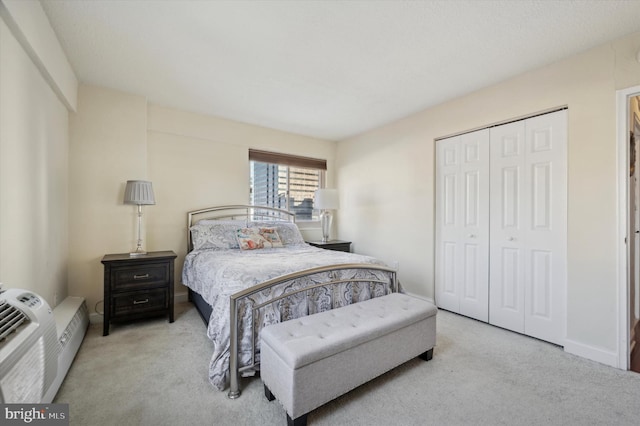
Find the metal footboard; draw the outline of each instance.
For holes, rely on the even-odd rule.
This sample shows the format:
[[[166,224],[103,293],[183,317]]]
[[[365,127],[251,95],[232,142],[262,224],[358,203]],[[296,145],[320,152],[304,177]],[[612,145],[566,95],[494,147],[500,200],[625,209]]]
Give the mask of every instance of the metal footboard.
[[[239,382],[241,372],[254,369],[260,364],[256,361],[257,355],[256,338],[261,329],[256,329],[255,319],[260,310],[269,305],[301,293],[305,293],[308,315],[309,309],[309,291],[320,288],[334,288],[339,284],[360,283],[369,285],[369,293],[372,298],[376,292],[372,287],[381,286],[384,294],[399,291],[395,269],[380,265],[370,264],[340,264],[313,268],[282,276],[265,282],[236,293],[230,296],[230,361],[229,365],[230,383],[229,398],[234,399],[239,397],[241,393]],[[271,289],[284,284],[322,273],[329,273],[330,280],[291,290],[256,305],[252,305],[251,296]],[[243,303],[250,305],[249,316],[251,327],[251,347],[252,351],[251,362],[247,365],[239,366],[239,345],[241,337],[239,328],[240,316],[240,308]],[[341,270],[370,271],[380,271],[388,273],[387,279],[367,278],[338,278],[334,272]]]

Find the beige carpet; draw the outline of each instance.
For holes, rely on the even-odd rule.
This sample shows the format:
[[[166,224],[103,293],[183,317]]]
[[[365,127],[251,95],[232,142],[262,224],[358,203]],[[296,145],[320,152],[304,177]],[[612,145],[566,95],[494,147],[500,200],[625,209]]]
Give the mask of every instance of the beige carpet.
[[[447,312],[438,313],[438,340],[432,361],[413,360],[311,413],[307,419],[310,425],[640,425],[640,374],[622,371],[564,353],[561,348]],[[215,391],[208,383],[207,372],[212,344],[206,337],[205,326],[193,307],[188,302],[176,305],[176,320],[172,325],[161,319],[112,326],[110,336],[102,337],[100,324],[91,326],[73,365],[55,400],[70,404],[71,425],[85,426],[128,425],[286,425],[285,413],[277,402],[270,403],[264,398],[262,384],[258,378],[243,379],[243,394],[238,400],[229,400],[224,392]]]

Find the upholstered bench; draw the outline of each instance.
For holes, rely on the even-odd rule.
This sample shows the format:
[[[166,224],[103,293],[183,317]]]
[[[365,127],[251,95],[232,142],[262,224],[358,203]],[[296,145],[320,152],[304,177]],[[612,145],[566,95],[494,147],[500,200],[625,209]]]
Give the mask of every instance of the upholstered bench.
[[[431,359],[436,337],[436,307],[427,301],[403,294],[393,293],[384,296],[323,312],[265,327],[261,332],[261,377],[264,383],[266,397],[270,400],[277,398],[286,410],[288,425],[305,425],[308,413],[318,407],[417,356],[427,361]]]

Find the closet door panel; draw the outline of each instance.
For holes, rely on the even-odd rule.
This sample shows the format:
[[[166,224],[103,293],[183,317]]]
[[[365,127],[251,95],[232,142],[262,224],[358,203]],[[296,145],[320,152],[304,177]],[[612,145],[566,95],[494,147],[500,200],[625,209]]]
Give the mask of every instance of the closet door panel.
[[[488,252],[489,142],[488,129],[438,141],[436,147],[436,302],[439,307],[484,321],[488,321]]]
[[[464,179],[463,188],[463,218],[461,240],[463,246],[462,257],[462,269],[465,273],[462,277],[460,300],[460,313],[479,320],[487,322],[489,302],[488,298],[489,260],[489,131],[487,129],[462,135],[460,141],[462,157],[461,166],[461,175]]]
[[[490,227],[490,272],[489,288],[490,300],[489,319],[490,323],[515,331],[524,332],[524,313],[525,269],[524,262],[526,242],[524,238],[525,232],[523,225],[526,221],[528,208],[527,199],[523,194],[527,187],[525,168],[525,131],[524,122],[517,122],[491,128],[491,184]]]
[[[461,226],[461,212],[460,167],[461,163],[460,152],[460,136],[440,141],[436,142],[436,267],[435,281],[436,302],[438,307],[458,313],[460,306],[460,290],[459,277],[462,272],[458,265],[461,252],[460,246]]]
[[[544,115],[526,120],[526,170],[530,174],[531,190],[529,195],[531,208],[531,223],[527,230],[526,238],[528,243],[527,270],[525,285],[525,333],[550,342],[562,345],[566,334],[566,276],[567,188],[566,173],[567,119],[566,110]]]
[[[538,319],[551,320],[552,276],[551,262],[552,264],[552,252],[540,250],[531,250],[530,256],[531,274],[529,285],[530,286],[527,300],[531,302],[527,304],[529,315]],[[530,328],[528,320],[526,330]]]

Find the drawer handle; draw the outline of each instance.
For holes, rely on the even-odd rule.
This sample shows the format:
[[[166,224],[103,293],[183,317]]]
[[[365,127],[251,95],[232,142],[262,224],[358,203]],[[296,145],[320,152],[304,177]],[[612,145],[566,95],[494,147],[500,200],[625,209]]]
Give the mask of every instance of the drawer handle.
[[[148,303],[149,301],[148,297],[147,299],[141,300],[137,301],[139,300],[134,300],[133,303],[134,305]]]
[[[133,279],[142,279],[149,278],[149,274],[147,273],[148,274],[140,275],[134,275]]]

